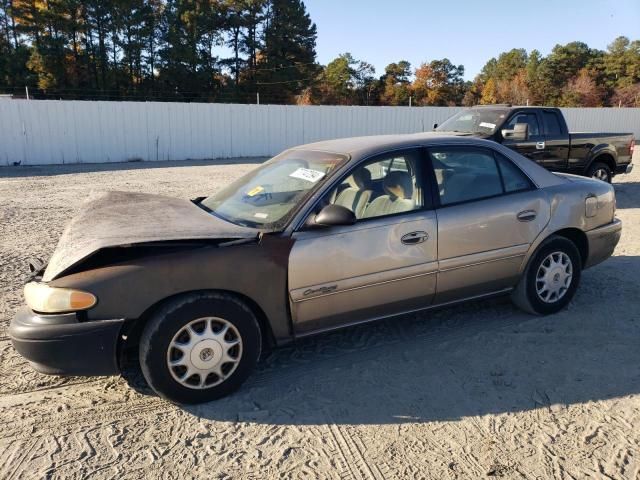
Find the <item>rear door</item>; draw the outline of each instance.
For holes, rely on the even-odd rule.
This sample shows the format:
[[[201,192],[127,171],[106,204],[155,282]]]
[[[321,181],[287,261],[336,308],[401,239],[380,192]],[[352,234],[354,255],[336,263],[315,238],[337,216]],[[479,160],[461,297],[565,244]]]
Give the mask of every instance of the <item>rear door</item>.
[[[546,194],[535,186],[522,171],[505,156],[487,147],[430,147],[435,176],[432,181],[437,185],[438,250],[439,268],[435,303],[439,304],[500,291],[513,287],[518,280],[521,265],[530,246],[549,221],[550,209]]]
[[[570,138],[565,123],[557,110],[551,109],[543,109],[540,111],[544,130],[544,145],[543,154],[541,165],[550,171],[559,170],[567,170],[570,146]]]
[[[375,193],[355,225],[318,228],[306,227],[294,233],[295,242],[289,259],[289,285],[290,305],[294,329],[298,335],[417,309],[430,305],[435,294],[437,266],[437,226],[436,215],[429,202],[431,195],[425,195],[422,177],[423,149],[410,149],[384,154],[354,168],[367,168],[376,186]],[[312,216],[324,205],[334,202],[336,195],[329,191]],[[389,185],[388,176],[401,179],[399,188]],[[344,181],[352,174],[353,170],[345,175]]]

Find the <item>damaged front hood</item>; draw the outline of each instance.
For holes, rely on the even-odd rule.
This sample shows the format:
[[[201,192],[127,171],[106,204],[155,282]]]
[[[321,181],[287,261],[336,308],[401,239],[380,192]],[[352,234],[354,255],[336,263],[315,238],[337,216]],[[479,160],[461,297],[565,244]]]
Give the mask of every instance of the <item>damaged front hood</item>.
[[[151,194],[112,191],[95,194],[86,202],[78,215],[73,218],[64,231],[44,273],[43,281],[53,280],[72,267],[102,249],[152,242],[189,240],[222,239],[232,240],[257,237],[256,230],[228,223],[203,210],[188,200]]]

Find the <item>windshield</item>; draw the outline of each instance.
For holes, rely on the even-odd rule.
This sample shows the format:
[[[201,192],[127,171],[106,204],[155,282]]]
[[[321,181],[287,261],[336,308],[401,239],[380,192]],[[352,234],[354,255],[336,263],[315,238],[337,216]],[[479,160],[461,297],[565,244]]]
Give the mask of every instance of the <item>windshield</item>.
[[[296,150],[288,150],[270,160],[261,166],[240,178],[227,187],[202,201],[201,205],[214,214],[229,222],[247,227],[274,230],[281,228],[285,224],[297,206],[313,192],[329,175],[334,169],[347,160],[347,156],[331,153]]]
[[[508,111],[503,109],[491,109],[479,108],[473,109],[465,110],[456,114],[435,129],[436,131],[447,132],[457,132],[475,134],[493,134],[498,126],[503,123]]]

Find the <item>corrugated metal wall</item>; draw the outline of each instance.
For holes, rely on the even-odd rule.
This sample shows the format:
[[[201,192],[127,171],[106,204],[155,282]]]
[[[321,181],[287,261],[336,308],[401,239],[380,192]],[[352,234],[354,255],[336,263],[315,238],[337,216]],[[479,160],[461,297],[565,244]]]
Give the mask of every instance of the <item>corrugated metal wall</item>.
[[[18,161],[25,165],[89,162],[115,162],[139,160],[182,160],[274,155],[287,147],[331,138],[390,133],[410,133],[430,130],[433,123],[440,123],[461,108],[454,107],[352,107],[330,106],[299,107],[295,106],[135,102],[43,101],[0,100],[0,165],[10,165]],[[633,131],[640,139],[640,109],[564,109],[571,129],[601,131]]]
[[[562,110],[569,126],[570,130],[577,132],[582,131],[627,132],[633,132],[636,138],[640,138],[640,108],[563,108]]]

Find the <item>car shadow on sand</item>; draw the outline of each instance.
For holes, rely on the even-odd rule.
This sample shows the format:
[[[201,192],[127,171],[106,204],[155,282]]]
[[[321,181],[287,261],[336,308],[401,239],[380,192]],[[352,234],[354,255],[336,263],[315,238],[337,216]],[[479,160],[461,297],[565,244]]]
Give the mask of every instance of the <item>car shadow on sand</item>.
[[[262,164],[267,158],[265,157],[240,157],[236,158],[227,158],[200,160],[162,161],[139,161],[104,163],[79,163],[58,165],[20,166],[16,166],[0,167],[0,178],[16,178],[49,176],[84,173],[136,170],[167,168],[176,168],[200,166],[212,166],[246,164]]]
[[[625,182],[617,183],[613,182],[615,187],[617,208],[623,209],[632,208],[640,208],[640,182]]]
[[[548,317],[537,317],[521,313],[505,298],[476,302],[428,313],[408,315],[302,340],[268,354],[238,392],[220,400],[200,405],[181,407],[190,414],[202,418],[226,421],[248,421],[267,424],[380,424],[456,420],[464,417],[527,411],[539,408],[548,411],[640,393],[640,305],[636,299],[640,286],[640,264],[640,256],[615,257],[585,273],[578,294],[567,310]],[[140,392],[152,395],[140,375],[129,372],[129,383]]]

